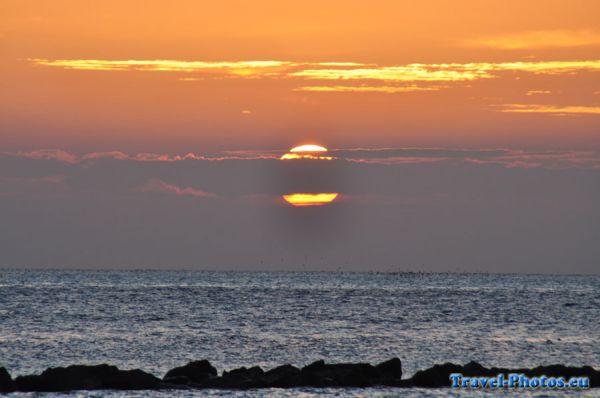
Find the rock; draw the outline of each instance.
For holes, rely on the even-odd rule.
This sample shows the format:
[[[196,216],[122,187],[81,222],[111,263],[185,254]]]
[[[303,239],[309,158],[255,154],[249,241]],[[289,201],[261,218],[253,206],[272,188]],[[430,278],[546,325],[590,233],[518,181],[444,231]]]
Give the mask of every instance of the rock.
[[[306,386],[319,387],[366,387],[372,385],[371,377],[374,373],[374,369],[372,365],[364,363],[359,363],[353,364],[349,363],[345,364],[325,364],[324,361],[317,361],[301,369],[301,384]]]
[[[296,387],[300,385],[300,369],[288,364],[274,368],[268,371],[263,375],[263,379],[265,383],[268,387],[287,388]]]
[[[128,390],[135,390],[158,389],[161,384],[161,380],[154,376],[139,369],[135,369],[133,370],[123,370],[118,373],[114,379],[110,380],[109,384],[109,388],[113,389]]]
[[[486,375],[491,371],[480,364],[474,361],[472,361],[468,363],[463,367],[464,374],[469,375],[477,375],[481,376]]]
[[[402,367],[401,360],[397,357],[383,362],[375,366],[375,377],[382,379],[395,379],[400,380],[402,377]]]
[[[283,365],[265,372],[258,366],[248,368],[243,367],[223,372],[222,376],[218,378],[216,369],[206,360],[191,362],[184,366],[172,369],[167,373],[162,381],[154,376],[139,369],[129,370],[120,370],[116,367],[104,364],[95,366],[77,365],[47,369],[39,375],[30,375],[20,376],[13,380],[7,370],[0,367],[0,392],[22,391],[27,392],[59,392],[75,390],[98,390],[103,389],[126,390],[193,389],[218,388],[223,389],[276,388],[311,387],[352,387],[357,388],[373,386],[414,387],[434,388],[451,386],[450,373],[461,373],[466,376],[495,376],[499,374],[521,373],[531,377],[545,375],[549,377],[589,377],[591,387],[600,387],[600,372],[588,366],[572,367],[561,365],[551,365],[517,369],[495,368],[487,368],[473,361],[463,365],[447,363],[416,372],[414,376],[406,381],[402,379],[402,365],[400,359],[393,358],[375,366],[365,363],[351,363],[327,364],[322,360],[314,362],[300,369],[291,365]]]
[[[15,391],[52,391],[44,386],[43,379],[38,375],[26,375],[22,376],[17,376],[14,381]]]
[[[334,381],[325,370],[325,362],[322,360],[318,360],[302,368],[300,372],[300,386],[322,387],[326,387],[335,386]]]
[[[346,364],[337,364],[327,365],[327,367],[331,372],[332,377],[340,387],[368,387],[373,385],[374,367],[367,363],[357,363],[355,364],[350,363]]]
[[[589,366],[575,367],[564,366],[566,365],[553,364],[555,365],[539,366],[532,369],[526,369],[522,372],[529,376],[538,376],[545,375],[551,377],[556,377],[563,376],[567,378],[584,376],[589,378],[590,382],[590,387],[600,387],[600,372]],[[521,373],[514,370],[508,370],[509,373]]]
[[[226,371],[223,372],[223,377],[242,375],[252,378],[259,378],[263,376],[264,372],[259,366],[255,366],[250,368],[243,367],[235,369],[232,370],[228,372]]]
[[[464,367],[450,363],[446,363],[442,365],[435,365],[432,367],[425,370],[417,371],[411,379],[411,384],[417,387],[449,387],[451,384],[449,376],[453,373],[462,373]]]
[[[253,366],[255,367],[247,368],[243,367],[229,371],[230,372],[224,371],[220,384],[222,388],[227,388],[244,389],[265,387],[266,385],[263,379],[264,372],[259,366]]]
[[[324,368],[325,364],[324,360],[318,360],[306,366],[301,369],[302,372],[312,372],[320,370]]]
[[[590,387],[600,387],[600,372],[588,366],[578,367],[570,367],[562,365],[557,365],[539,366],[535,368],[519,368],[515,369],[503,368],[487,368],[476,362],[473,361],[463,366],[449,363],[441,365],[435,365],[428,369],[417,372],[409,381],[409,385],[420,387],[446,387],[451,385],[449,377],[451,373],[460,373],[467,377],[484,376],[493,377],[501,373],[507,375],[512,373],[523,374],[529,377],[538,377],[544,375],[550,377],[564,377],[568,379],[572,377],[588,377],[590,381]]]
[[[12,377],[4,367],[0,367],[0,392],[8,392],[12,391],[14,387]]]
[[[158,389],[160,386],[160,380],[154,376],[139,369],[131,370],[120,370],[116,367],[104,364],[95,366],[81,365],[74,365],[67,367],[49,368],[40,375],[30,375],[17,377],[15,380],[16,389],[20,391],[41,391],[52,392],[76,390],[91,390],[106,389],[129,390],[137,390]]]
[[[175,377],[185,376],[191,383],[201,383],[206,380],[217,376],[217,372],[216,368],[212,366],[208,360],[201,360],[199,361],[193,361],[183,366],[172,369],[167,372],[163,379],[166,382],[173,382],[170,380],[176,380],[183,381],[179,378],[175,379]]]
[[[192,383],[188,377],[184,376],[174,376],[166,377],[166,375],[163,379],[163,382],[170,384],[177,385],[177,386],[188,385]]]

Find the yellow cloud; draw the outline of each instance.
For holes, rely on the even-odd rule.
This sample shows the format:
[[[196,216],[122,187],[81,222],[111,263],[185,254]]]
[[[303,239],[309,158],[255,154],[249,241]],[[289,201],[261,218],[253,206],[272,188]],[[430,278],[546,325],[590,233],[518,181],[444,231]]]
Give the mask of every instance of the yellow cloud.
[[[542,30],[540,31],[531,31],[520,33],[480,38],[463,41],[462,44],[467,46],[493,48],[510,50],[511,49],[546,48],[555,47],[573,47],[595,45],[600,45],[600,33],[592,30]]]
[[[259,74],[271,73],[280,71],[293,65],[294,63],[287,61],[274,61],[270,60],[262,61],[209,62],[201,61],[154,60],[110,60],[76,59],[53,60],[43,59],[28,59],[35,64],[66,69],[83,70],[133,71],[190,72],[215,72],[228,75],[241,76],[249,76]]]
[[[236,61],[219,62],[201,61],[155,60],[124,60],[66,59],[60,60],[38,59],[28,59],[35,65],[72,70],[122,71],[139,72],[166,72],[175,73],[178,80],[191,81],[215,78],[264,79],[292,79],[298,81],[324,81],[321,85],[302,84],[294,91],[315,92],[349,92],[396,93],[416,91],[434,91],[450,87],[450,83],[463,83],[486,79],[500,78],[507,73],[521,73],[555,75],[583,72],[600,72],[600,60],[544,61],[527,61],[488,63],[484,62],[468,63],[449,63],[389,65],[366,64],[355,62],[315,62],[311,63],[280,60]],[[532,91],[530,95],[543,93],[540,91]]]
[[[400,82],[410,82],[437,81],[441,82],[466,81],[496,77],[498,72],[510,71],[515,72],[524,72],[538,74],[551,74],[570,73],[578,71],[600,71],[600,60],[584,60],[582,61],[539,61],[491,63],[460,63],[440,64],[410,64],[402,66],[383,66],[367,68],[341,69],[306,69],[291,73],[290,76],[316,80],[378,80]]]
[[[516,113],[545,113],[562,115],[571,114],[579,115],[586,114],[600,114],[600,106],[559,106],[553,105],[531,104],[505,104],[503,109],[498,110],[501,112]]]
[[[540,95],[551,94],[551,91],[547,90],[529,90],[531,91],[527,91],[526,94],[527,96]]]
[[[385,93],[397,93],[421,91],[438,91],[441,87],[423,87],[413,85],[409,86],[304,86],[294,89],[294,91],[319,92],[362,92]]]
[[[290,76],[317,80],[377,80],[403,82],[428,81],[459,81],[472,80],[492,77],[485,69],[466,67],[462,64],[410,64],[402,66],[378,66],[366,68],[342,69],[306,69],[291,73]]]

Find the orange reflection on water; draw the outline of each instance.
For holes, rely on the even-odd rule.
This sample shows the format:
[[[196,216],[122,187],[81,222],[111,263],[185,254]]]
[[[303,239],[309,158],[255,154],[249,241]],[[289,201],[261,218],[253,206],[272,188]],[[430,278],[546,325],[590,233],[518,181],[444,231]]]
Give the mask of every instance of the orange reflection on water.
[[[282,195],[283,199],[288,203],[292,205],[297,207],[308,206],[320,206],[328,204],[334,201],[338,195],[338,193],[295,193],[291,194]]]

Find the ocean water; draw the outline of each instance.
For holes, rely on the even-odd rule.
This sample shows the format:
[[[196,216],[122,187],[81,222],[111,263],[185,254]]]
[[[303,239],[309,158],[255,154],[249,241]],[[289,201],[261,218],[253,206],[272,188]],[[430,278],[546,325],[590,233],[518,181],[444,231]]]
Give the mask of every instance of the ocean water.
[[[485,274],[409,274],[274,272],[125,271],[35,270],[0,270],[0,366],[5,366],[13,376],[40,372],[50,366],[108,363],[124,368],[140,368],[161,377],[169,369],[197,359],[208,359],[220,370],[256,365],[268,368],[287,363],[302,366],[318,359],[334,362],[378,362],[397,356],[402,359],[405,377],[436,363],[477,361],[488,366],[517,367],[556,363],[600,367],[600,276],[491,275]],[[226,391],[112,392],[76,392],[68,396],[264,396],[403,396],[410,397],[466,395],[448,390],[352,389],[304,389],[289,390]],[[564,396],[565,392],[533,392],[525,396]],[[600,391],[571,393],[575,396],[599,396]],[[471,393],[475,396],[498,396],[498,391]]]

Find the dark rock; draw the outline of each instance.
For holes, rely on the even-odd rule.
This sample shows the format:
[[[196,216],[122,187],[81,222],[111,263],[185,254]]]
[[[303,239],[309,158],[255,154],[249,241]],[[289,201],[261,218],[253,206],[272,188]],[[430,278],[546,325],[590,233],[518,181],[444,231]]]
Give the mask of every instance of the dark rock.
[[[322,360],[318,360],[302,368],[300,372],[300,385],[303,386],[320,387],[324,387],[335,386],[334,380],[329,377],[328,372],[325,372],[325,362]]]
[[[14,387],[12,377],[4,367],[0,367],[0,392],[8,392],[12,391]]]
[[[487,368],[476,362],[470,362],[464,365],[447,363],[416,372],[414,376],[406,381],[401,379],[402,373],[401,362],[397,357],[373,366],[367,363],[353,363],[327,364],[322,360],[314,362],[300,369],[290,365],[283,365],[265,372],[258,366],[248,368],[244,367],[222,372],[222,376],[218,378],[216,369],[206,360],[191,362],[184,366],[172,369],[161,380],[141,370],[120,370],[116,367],[104,364],[95,366],[75,365],[67,367],[49,368],[39,375],[27,375],[18,377],[13,381],[6,369],[0,367],[0,392],[25,391],[55,392],[77,390],[96,390],[103,389],[126,390],[190,389],[218,388],[223,389],[318,387],[352,387],[356,388],[374,386],[421,387],[429,388],[451,386],[450,373],[461,373],[466,376],[494,376],[498,374],[522,373],[530,377],[538,377],[544,375],[551,377],[589,377],[591,387],[600,387],[600,372],[588,366],[572,367],[561,365],[551,365],[517,369],[495,368]]]
[[[464,367],[450,363],[446,363],[442,365],[435,365],[430,368],[416,372],[411,379],[412,385],[419,387],[449,387],[451,383],[449,376],[453,373],[462,373]]]
[[[247,368],[243,367],[229,371],[230,372],[224,371],[220,383],[222,388],[227,388],[244,389],[265,387],[266,385],[263,379],[264,372],[259,366],[253,366],[255,367]]]
[[[183,366],[169,370],[162,380],[166,381],[175,377],[183,376],[188,378],[190,382],[197,383],[201,383],[206,380],[217,376],[217,372],[216,368],[212,366],[208,360],[202,360],[198,361],[193,361]]]
[[[401,379],[402,375],[402,367],[401,360],[397,357],[381,363],[375,366],[375,377],[382,379]]]
[[[463,366],[463,370],[465,375],[470,375],[487,376],[490,370],[484,367],[480,364],[474,361],[472,361]]]
[[[288,364],[274,368],[268,371],[264,374],[263,379],[265,383],[268,387],[287,388],[296,387],[300,385],[300,369]]]
[[[532,369],[526,369],[521,372],[517,372],[513,370],[507,370],[508,373],[524,373],[529,376],[538,376],[545,375],[551,377],[556,377],[563,376],[567,378],[584,376],[589,378],[590,382],[590,387],[600,387],[600,372],[589,366],[575,367],[564,366],[566,365],[553,364],[555,365],[539,366]]]
[[[301,384],[306,386],[319,387],[366,387],[372,385],[371,377],[374,373],[374,369],[372,365],[364,363],[349,364],[325,364],[324,361],[317,361],[301,369]]]
[[[301,369],[302,372],[312,372],[323,369],[325,367],[325,363],[324,360],[318,360],[306,366]]]
[[[130,370],[119,371],[115,378],[109,382],[109,388],[113,389],[130,390],[135,390],[158,389],[162,381],[155,376],[138,369]]]
[[[252,378],[259,378],[263,376],[264,372],[259,366],[255,366],[250,368],[243,367],[231,370],[232,371],[223,371],[223,377],[243,375]]]
[[[177,385],[187,385],[191,383],[190,379],[186,376],[171,376],[167,377],[165,376],[162,380],[166,383]]]
[[[25,375],[23,376],[19,376],[15,378],[14,383],[15,389],[18,391],[52,391],[47,388],[44,385],[42,377],[38,375]]]
[[[600,387],[600,372],[588,366],[578,367],[570,367],[562,365],[557,365],[539,366],[535,368],[518,368],[514,369],[504,368],[487,368],[476,362],[470,362],[464,366],[448,363],[441,365],[435,365],[428,369],[417,372],[409,381],[409,385],[420,387],[446,387],[451,385],[450,374],[457,373],[472,377],[479,376],[484,376],[493,377],[500,373],[507,375],[512,373],[523,374],[529,377],[538,377],[544,375],[550,377],[564,377],[568,379],[572,377],[588,377],[590,381],[590,387]]]
[[[340,387],[367,387],[373,385],[374,367],[367,363],[357,363],[355,364],[337,364],[327,365],[331,372],[332,377]]]
[[[154,376],[139,369],[131,370],[120,370],[116,367],[103,364],[94,366],[80,365],[74,365],[67,367],[49,368],[40,375],[30,375],[18,377],[15,380],[16,389],[20,391],[59,391],[82,390],[114,389],[121,390],[135,390],[158,389],[160,386],[160,380]]]

